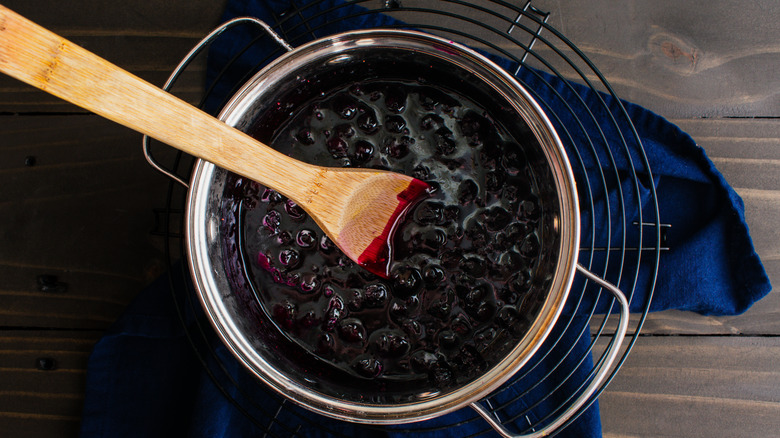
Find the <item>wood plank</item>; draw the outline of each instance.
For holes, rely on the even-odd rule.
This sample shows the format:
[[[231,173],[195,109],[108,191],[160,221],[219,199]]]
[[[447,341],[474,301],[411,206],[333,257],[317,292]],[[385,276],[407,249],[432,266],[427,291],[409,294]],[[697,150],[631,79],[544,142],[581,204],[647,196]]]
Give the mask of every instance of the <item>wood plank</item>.
[[[168,181],[147,164],[141,153],[140,135],[95,116],[2,116],[0,120],[0,132],[8,132],[0,151],[7,159],[0,167],[0,213],[5,221],[0,233],[0,272],[5,280],[0,288],[0,326],[80,328],[105,328],[119,315],[128,302],[163,270],[162,239],[150,235],[156,223],[153,208],[163,206]],[[69,288],[61,293],[44,293],[38,281],[39,275],[54,275]],[[24,165],[27,157],[36,157],[34,166]]]
[[[638,103],[668,117],[729,116],[780,116],[780,75],[774,67],[780,59],[780,32],[772,19],[776,5],[766,0],[745,5],[735,0],[720,3],[715,7],[702,8],[696,1],[633,2],[630,7],[619,8],[577,4],[563,6],[551,0],[538,0],[533,3],[540,9],[552,12],[549,23],[575,43],[599,68],[622,98]],[[161,84],[164,77],[153,72],[169,72],[192,44],[217,24],[222,2],[173,2],[180,8],[152,6],[139,0],[109,7],[92,0],[85,9],[61,6],[45,12],[18,0],[9,5],[87,47],[157,84]],[[46,96],[0,81],[1,89],[9,88],[10,95],[0,101],[10,103],[5,111],[25,111],[35,107],[24,105],[30,98],[52,110],[73,110]],[[198,82],[186,80],[188,93],[196,91]],[[546,58],[552,54],[540,44],[535,46]],[[404,6],[425,5],[431,3],[409,1]],[[99,10],[101,14],[82,14],[87,9]],[[447,24],[445,20],[437,19],[436,24]],[[746,25],[754,31],[742,32]],[[611,13],[602,13],[608,7]]]
[[[212,1],[207,0],[159,2],[133,0],[115,4],[109,4],[96,0],[81,1],[78,6],[64,3],[47,5],[44,9],[39,3],[20,0],[12,0],[4,3],[7,7],[48,28],[156,85],[162,86],[177,63],[196,43],[218,24],[226,0]],[[83,110],[3,75],[0,78],[0,112],[83,112]],[[202,59],[191,67],[181,78],[176,89],[177,95],[195,104],[202,93],[204,68]]]
[[[733,158],[777,160],[780,155],[780,121],[776,118],[698,118],[673,118],[668,120],[691,136],[706,152],[710,158]]]
[[[706,437],[710,438],[743,436],[774,437],[780,425],[780,400],[777,396],[776,382],[780,381],[780,370],[777,366],[780,355],[780,338],[772,337],[642,337],[612,383],[601,396],[599,400],[605,437]]]
[[[619,97],[639,104],[667,117],[780,116],[780,74],[776,67],[780,62],[780,28],[775,24],[779,6],[774,0],[762,0],[746,4],[737,0],[725,0],[712,5],[693,0],[632,1],[617,7],[609,2],[562,2],[555,0],[533,0],[533,7],[551,13],[548,23],[581,50],[607,79]],[[431,23],[489,40],[521,58],[524,53],[517,43],[495,34],[491,26],[501,33],[509,29],[508,22],[449,2],[435,3],[429,0],[403,0],[405,8],[424,7],[455,13],[467,13],[476,20],[472,23],[445,17],[420,13],[400,12],[396,16],[410,23]],[[545,30],[532,49],[565,76],[580,83],[585,81],[548,46],[548,42],[574,61],[590,81],[599,81],[591,69],[550,30]],[[520,44],[528,44],[538,25],[528,17],[520,20],[529,30],[515,29],[512,34]],[[516,13],[486,0],[467,3],[499,10],[513,18]],[[469,40],[460,35],[451,34],[452,38],[482,49],[490,49],[477,40]],[[548,69],[532,55],[526,60],[533,66]],[[522,7],[526,2],[507,2]],[[374,1],[373,6],[384,2]]]
[[[84,389],[88,356],[94,344],[100,336],[100,332],[35,331],[1,330],[0,335],[0,428],[5,436],[21,437],[62,436],[77,436],[84,397]],[[53,360],[56,365],[50,370],[41,370],[37,363],[41,358]]]
[[[640,104],[667,117],[766,116],[780,116],[780,73],[776,67],[780,62],[780,28],[776,24],[779,4],[771,0],[756,1],[749,4],[735,0],[722,1],[712,5],[691,0],[635,1],[620,7],[607,3],[571,2],[564,4],[551,0],[534,1],[535,7],[552,12],[549,23],[576,44],[603,73],[621,98]]]

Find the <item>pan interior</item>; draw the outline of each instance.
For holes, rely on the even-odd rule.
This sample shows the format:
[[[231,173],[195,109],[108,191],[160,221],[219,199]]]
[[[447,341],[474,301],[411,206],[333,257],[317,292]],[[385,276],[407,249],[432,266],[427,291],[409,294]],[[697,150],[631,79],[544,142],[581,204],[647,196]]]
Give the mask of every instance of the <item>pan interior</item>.
[[[474,385],[498,366],[519,365],[538,345],[540,333],[550,328],[550,296],[561,302],[561,292],[556,290],[561,250],[561,204],[556,175],[531,126],[493,86],[452,61],[448,53],[357,46],[286,68],[281,81],[266,73],[248,85],[234,103],[230,123],[294,158],[325,166],[377,167],[411,175],[432,183],[437,191],[414,210],[395,236],[396,260],[391,278],[385,281],[352,265],[323,235],[302,209],[273,191],[228,172],[215,169],[207,197],[214,210],[212,259],[220,281],[229,287],[202,298],[224,338],[236,354],[252,371],[283,393],[313,394],[315,409],[324,410],[330,402],[379,407],[435,402]]]

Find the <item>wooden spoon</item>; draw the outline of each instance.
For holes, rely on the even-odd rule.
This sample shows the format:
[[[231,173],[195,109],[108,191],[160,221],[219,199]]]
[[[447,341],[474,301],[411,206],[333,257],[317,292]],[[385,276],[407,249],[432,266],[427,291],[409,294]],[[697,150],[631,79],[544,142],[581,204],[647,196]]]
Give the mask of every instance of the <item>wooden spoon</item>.
[[[412,205],[426,195],[431,189],[426,183],[400,174],[371,169],[338,169],[311,165],[289,158],[179,99],[0,5],[0,71],[49,93],[204,160],[275,189],[301,206],[348,257],[375,274],[387,278],[392,255],[391,239],[394,231]]]

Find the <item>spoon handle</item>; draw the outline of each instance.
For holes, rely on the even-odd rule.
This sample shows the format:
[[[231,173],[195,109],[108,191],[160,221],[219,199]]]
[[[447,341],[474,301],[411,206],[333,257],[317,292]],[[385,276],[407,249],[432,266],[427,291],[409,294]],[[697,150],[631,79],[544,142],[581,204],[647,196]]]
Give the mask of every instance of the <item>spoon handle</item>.
[[[185,102],[0,5],[0,71],[67,101],[183,151],[266,185],[273,187],[290,198],[299,199],[312,185],[321,169],[292,159],[268,147],[242,132],[229,126]]]

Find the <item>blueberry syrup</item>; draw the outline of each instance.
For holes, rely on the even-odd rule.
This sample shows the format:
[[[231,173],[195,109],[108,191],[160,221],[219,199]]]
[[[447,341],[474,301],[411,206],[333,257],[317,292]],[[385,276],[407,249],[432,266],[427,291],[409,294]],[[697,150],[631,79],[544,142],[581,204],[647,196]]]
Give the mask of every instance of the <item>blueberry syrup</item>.
[[[406,218],[407,213],[431,191],[431,187],[427,184],[415,178],[405,190],[398,194],[399,203],[391,218],[392,218],[380,235],[374,239],[371,243],[358,258],[357,262],[360,266],[384,279],[390,278],[390,268],[393,258],[393,240],[395,232],[399,225],[403,223]]]
[[[389,170],[413,176],[433,187],[429,197],[410,208],[393,233],[390,228],[365,255],[362,262],[391,260],[389,265],[361,267],[342,254],[300,207],[275,191],[232,175],[228,180],[229,196],[239,200],[240,208],[230,209],[242,234],[238,247],[247,277],[253,283],[257,299],[281,332],[323,367],[332,367],[335,374],[367,380],[383,389],[387,383],[405,382],[422,391],[441,391],[473,379],[495,363],[520,339],[536,316],[549,282],[549,266],[541,267],[554,251],[547,239],[551,232],[544,219],[554,213],[553,200],[540,190],[532,139],[512,136],[480,106],[452,89],[445,92],[426,84],[409,81],[375,81],[333,90],[301,106],[270,131],[259,128],[249,134],[270,139],[271,146],[300,160],[325,166],[366,167]],[[392,255],[376,251],[389,245]],[[373,273],[386,268],[387,279]]]

